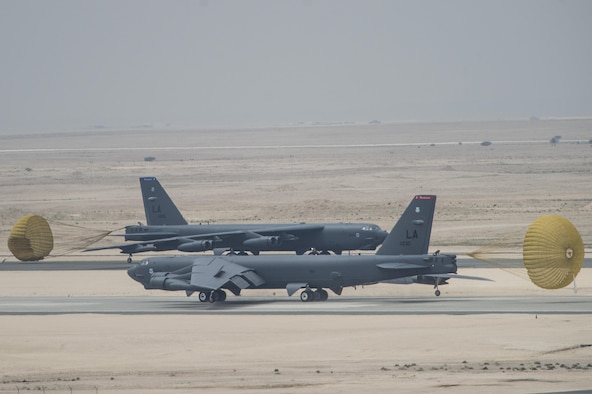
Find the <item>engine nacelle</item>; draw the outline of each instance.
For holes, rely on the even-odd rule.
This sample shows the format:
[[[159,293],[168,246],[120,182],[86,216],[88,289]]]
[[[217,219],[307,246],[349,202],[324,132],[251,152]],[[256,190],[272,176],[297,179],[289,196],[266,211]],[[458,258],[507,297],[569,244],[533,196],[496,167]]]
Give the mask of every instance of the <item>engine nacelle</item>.
[[[416,283],[416,277],[414,276],[410,277],[407,277],[392,279],[384,281],[381,283],[396,284],[402,284],[406,285],[407,284],[411,284]]]
[[[252,238],[244,241],[243,244],[246,249],[252,249],[259,250],[277,246],[281,243],[280,237],[276,236],[264,236],[262,237]]]
[[[166,276],[152,276],[149,283],[151,289],[172,290],[187,290],[190,288],[190,284],[185,281],[173,278],[170,278]]]
[[[213,242],[210,240],[201,240],[200,241],[196,241],[186,242],[181,244],[176,248],[180,251],[187,252],[201,252],[213,249]]]

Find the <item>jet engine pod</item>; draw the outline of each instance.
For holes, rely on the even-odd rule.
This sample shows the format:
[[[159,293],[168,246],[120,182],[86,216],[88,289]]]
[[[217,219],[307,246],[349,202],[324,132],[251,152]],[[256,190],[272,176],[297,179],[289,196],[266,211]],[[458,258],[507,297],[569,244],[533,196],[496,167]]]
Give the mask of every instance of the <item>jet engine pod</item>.
[[[14,225],[8,240],[8,247],[15,257],[22,261],[38,261],[49,255],[53,248],[54,244],[53,235],[47,220],[40,216],[32,214],[21,217]]]
[[[201,252],[211,250],[213,246],[213,242],[210,240],[204,240],[198,241],[186,242],[181,244],[176,248],[180,251],[187,252]]]
[[[277,236],[264,236],[260,237],[244,240],[243,244],[245,247],[257,249],[264,249],[270,247],[275,247],[281,243],[281,239]]]
[[[525,267],[532,282],[539,287],[546,289],[558,289],[569,285],[575,278],[582,266],[584,258],[584,245],[580,234],[570,221],[560,216],[554,215],[542,216],[531,224],[526,233],[523,246],[523,258]]]
[[[167,290],[186,290],[190,288],[190,285],[185,281],[174,278],[170,278],[166,276],[154,276],[150,278],[149,284],[149,288]]]

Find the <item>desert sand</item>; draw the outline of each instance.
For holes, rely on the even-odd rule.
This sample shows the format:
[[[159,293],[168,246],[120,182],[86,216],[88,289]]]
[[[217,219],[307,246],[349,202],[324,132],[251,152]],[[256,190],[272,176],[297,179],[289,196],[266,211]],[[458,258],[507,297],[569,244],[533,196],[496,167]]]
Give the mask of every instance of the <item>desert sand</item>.
[[[481,247],[493,268],[465,269],[458,273],[490,277],[494,282],[455,281],[442,289],[442,297],[566,294],[575,297],[592,294],[591,271],[586,267],[578,277],[578,294],[570,288],[553,291],[543,290],[530,283],[523,270],[499,268],[499,251],[519,256],[521,241],[529,224],[542,215],[557,214],[566,217],[578,228],[588,249],[592,238],[591,213],[592,119],[559,119],[551,120],[441,123],[310,125],[241,129],[183,130],[104,130],[0,136],[0,230],[6,239],[14,222],[25,213],[36,213],[48,218],[57,240],[52,259],[124,259],[115,251],[80,253],[88,237],[144,220],[138,176],[157,176],[189,221],[206,223],[362,221],[376,223],[388,231],[415,193],[438,194],[431,248],[462,255]],[[417,392],[543,392],[591,389],[592,348],[579,346],[592,343],[591,317],[586,315],[344,316],[112,316],[110,315],[0,316],[0,393],[39,389],[48,392],[170,393],[183,392],[357,393],[362,390]],[[109,296],[152,297],[122,271],[1,271],[0,298],[20,296]],[[430,287],[375,285],[343,294],[364,297],[391,295],[434,297]],[[0,246],[0,260],[15,261],[4,241]],[[117,237],[106,237],[99,244],[118,242]],[[548,143],[553,136],[562,136],[557,144]],[[244,296],[266,294],[244,291]]]

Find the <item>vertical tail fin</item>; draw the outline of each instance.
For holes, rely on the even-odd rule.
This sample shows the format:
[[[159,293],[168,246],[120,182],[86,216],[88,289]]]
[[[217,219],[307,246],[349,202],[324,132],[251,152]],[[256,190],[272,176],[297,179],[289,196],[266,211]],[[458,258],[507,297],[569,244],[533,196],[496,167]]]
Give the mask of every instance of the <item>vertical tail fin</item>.
[[[159,182],[156,177],[141,177],[140,182],[147,225],[186,225],[187,223],[180,212]]]
[[[411,202],[391,231],[376,254],[379,255],[419,255],[428,253],[433,218],[435,210],[436,195],[416,195]]]

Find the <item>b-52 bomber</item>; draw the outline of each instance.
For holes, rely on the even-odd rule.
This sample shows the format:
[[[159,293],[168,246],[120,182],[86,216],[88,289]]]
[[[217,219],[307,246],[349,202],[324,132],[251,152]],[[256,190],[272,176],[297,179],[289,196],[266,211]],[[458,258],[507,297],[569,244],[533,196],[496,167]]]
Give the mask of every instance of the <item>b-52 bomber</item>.
[[[332,255],[314,256],[304,255],[216,256],[178,256],[146,258],[128,270],[128,275],[147,289],[155,289],[186,292],[187,296],[199,291],[199,300],[213,302],[226,300],[225,289],[239,296],[242,289],[286,289],[289,297],[301,289],[300,301],[324,301],[328,299],[327,288],[340,296],[344,287],[373,284],[407,278],[414,282],[433,285],[440,296],[438,285],[445,284],[448,279],[455,277],[474,279],[480,278],[457,275],[456,256],[436,253],[428,254],[428,250],[436,199],[435,195],[416,195],[375,255],[346,256]]]
[[[155,177],[141,177],[140,182],[147,224],[131,225],[125,228],[125,241],[137,241],[118,245],[86,249],[85,251],[109,249],[120,249],[122,254],[129,254],[128,263],[132,263],[132,255],[137,253],[176,250],[184,252],[202,252],[212,250],[217,256],[225,252],[244,255],[248,252],[257,255],[262,251],[293,251],[300,255],[308,252],[312,254],[327,254],[331,251],[336,254],[352,250],[374,250],[386,239],[387,233],[376,224],[362,223],[237,224],[189,224],[185,219],[159,182]]]

